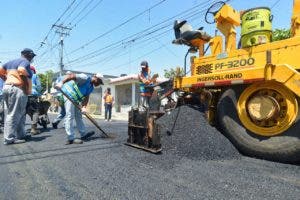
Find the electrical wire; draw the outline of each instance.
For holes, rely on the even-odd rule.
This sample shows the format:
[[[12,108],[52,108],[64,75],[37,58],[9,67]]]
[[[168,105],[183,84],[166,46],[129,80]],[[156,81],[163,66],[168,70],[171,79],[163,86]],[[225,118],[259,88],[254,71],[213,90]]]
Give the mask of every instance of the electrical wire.
[[[76,13],[78,14],[68,23],[70,25],[84,12],[94,0],[90,0],[79,12],[80,13]]]
[[[127,52],[126,52],[118,56],[118,55],[114,53],[116,52],[112,52],[112,55],[106,57],[98,60],[95,62],[91,62],[86,64],[76,65],[72,67],[75,67],[80,66],[80,67],[84,65],[84,66],[88,66],[96,64],[100,64],[104,61],[114,59],[125,55],[129,53]],[[170,28],[172,29],[169,29],[150,38],[146,38],[145,40],[141,41],[135,45],[139,44],[143,44],[141,46],[141,48],[145,48],[145,47],[144,43],[151,44],[153,44],[148,40],[157,40],[157,37],[160,37],[161,39],[161,36],[166,34],[167,33],[174,28]],[[170,53],[174,55],[174,54],[169,51],[166,45],[166,44],[161,43],[162,45],[162,47],[166,48]],[[189,20],[192,21],[199,18],[193,17],[193,18]],[[198,15],[202,14],[205,10],[201,11],[200,10],[200,14],[199,12]],[[194,14],[189,17],[194,16],[195,16],[195,14]],[[108,63],[106,62],[104,62],[104,63]],[[140,49],[139,47],[138,49]],[[158,48],[157,50],[159,50]],[[176,57],[178,57],[177,55]]]
[[[80,0],[82,1],[79,1],[76,5],[66,17],[63,22],[64,25],[65,23],[69,18],[75,11],[78,7],[83,1],[84,0]]]
[[[72,54],[78,51],[79,50],[84,48],[94,42],[106,35],[118,29],[126,24],[131,21],[147,12],[152,9],[156,7],[166,1],[167,0],[162,0],[159,2],[147,9],[128,19],[123,22],[120,24],[116,26],[101,34],[95,38],[89,41],[83,45],[76,49],[70,52],[70,54]]]
[[[59,22],[63,16],[67,13],[75,2],[77,0],[73,0],[64,11],[60,16],[50,28],[48,32],[41,43],[40,44],[40,45],[37,51],[44,45],[49,35],[53,29],[55,24]]]
[[[115,44],[116,45],[120,46],[121,45],[124,43],[124,40],[127,40],[127,42],[135,41],[139,39],[143,38],[156,32],[163,30],[163,29],[171,26],[172,24],[169,23],[163,26],[156,28],[158,29],[150,30],[152,29],[171,20],[174,20],[174,18],[179,16],[183,14],[188,14],[185,12],[189,12],[193,14],[191,16],[204,12],[206,9],[201,10],[197,10],[198,13],[194,13],[195,11],[192,12],[190,11],[191,9],[188,9],[184,11],[159,23],[154,25],[149,28],[143,30],[130,36],[113,43],[104,47],[77,58],[72,60],[68,64],[74,63],[84,59],[85,60],[90,59],[96,57],[101,54],[104,53],[104,50],[110,50],[116,48]],[[208,5],[204,5],[210,2],[207,1],[206,3],[199,4],[196,6],[192,7],[192,9],[200,6],[206,7]],[[134,38],[131,38],[135,36],[139,36]],[[151,30],[151,32],[147,32],[147,31]]]
[[[99,4],[100,6],[100,3],[104,0],[102,0],[98,1],[99,2],[95,5],[93,6],[95,7],[93,7],[81,18],[71,27],[72,29],[77,26],[78,23],[80,22],[90,14],[94,9],[98,7]]]
[[[277,0],[271,7],[271,9],[277,5],[281,0]]]

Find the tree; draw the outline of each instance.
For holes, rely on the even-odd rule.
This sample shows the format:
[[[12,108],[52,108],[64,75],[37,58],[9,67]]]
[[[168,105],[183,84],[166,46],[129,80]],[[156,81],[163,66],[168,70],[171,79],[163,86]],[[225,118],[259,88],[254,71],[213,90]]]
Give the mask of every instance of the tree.
[[[164,77],[170,79],[174,78],[176,76],[183,76],[185,75],[184,72],[183,68],[177,67],[175,69],[173,68],[168,69],[164,69]]]
[[[42,89],[42,93],[44,93],[47,89],[48,87],[48,91],[46,92],[49,92],[50,87],[51,89],[52,83],[54,72],[51,70],[49,70],[44,73],[43,74],[39,73],[38,75],[41,83]]]
[[[287,39],[291,37],[291,30],[289,29],[274,29],[276,30],[272,31],[272,41],[277,41]]]

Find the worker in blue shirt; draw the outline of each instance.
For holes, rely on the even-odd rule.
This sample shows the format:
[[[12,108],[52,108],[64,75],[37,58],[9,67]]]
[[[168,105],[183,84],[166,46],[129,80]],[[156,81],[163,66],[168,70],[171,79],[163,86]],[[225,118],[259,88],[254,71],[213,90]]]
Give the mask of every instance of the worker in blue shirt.
[[[3,88],[3,97],[5,105],[7,109],[4,126],[4,145],[17,144],[26,142],[27,137],[25,129],[25,122],[26,106],[28,99],[27,95],[31,94],[31,84],[32,72],[30,69],[30,64],[35,56],[35,54],[32,49],[25,48],[21,53],[21,58],[10,61],[6,63],[0,67],[0,77],[5,80],[5,84]]]
[[[55,86],[60,89],[74,102],[82,106],[81,110],[77,109],[73,104],[68,98],[64,98],[65,100],[66,117],[65,118],[65,128],[67,135],[67,140],[66,145],[71,144],[81,144],[85,140],[92,136],[94,133],[94,131],[86,132],[86,129],[82,119],[82,112],[86,112],[86,108],[89,100],[89,95],[93,92],[94,87],[98,86],[103,83],[101,79],[102,77],[99,73],[92,76],[88,76],[84,74],[70,74],[66,75],[62,81]],[[74,126],[73,123],[75,119],[76,125],[78,130],[80,134],[80,138],[75,138]]]

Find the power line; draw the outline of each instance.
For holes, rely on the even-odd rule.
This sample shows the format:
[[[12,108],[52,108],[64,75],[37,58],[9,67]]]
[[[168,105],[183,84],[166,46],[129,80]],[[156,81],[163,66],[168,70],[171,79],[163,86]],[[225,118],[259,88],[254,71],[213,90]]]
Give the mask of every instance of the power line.
[[[72,28],[76,27],[79,22],[80,22],[85,18],[96,8],[97,8],[97,6],[104,0],[102,0],[98,1],[99,2],[95,5],[93,6],[95,7],[93,7],[81,18],[72,26]]]
[[[119,55],[120,52],[123,52],[123,49],[120,49],[116,54],[115,49],[116,48],[110,48],[114,50],[114,52],[108,56],[107,56],[96,61],[87,63],[80,64],[78,64],[82,62],[77,62],[77,65],[71,65],[74,67],[83,66],[88,66],[96,64],[101,64],[102,62],[102,65],[108,62],[105,61],[117,58],[125,55],[129,53],[127,52],[123,53]],[[153,40],[151,39],[157,40],[157,37],[160,37],[160,39],[162,35],[164,35],[170,31],[174,29],[172,28],[169,29],[161,33],[159,33],[154,36],[143,40],[138,43],[135,43],[135,45],[139,45],[141,44],[143,45],[139,48],[136,48],[135,50],[143,48],[145,48],[145,47],[144,43],[148,42],[147,44],[151,44],[153,43],[147,41]],[[191,16],[186,16],[185,19],[189,19],[190,17],[191,19],[188,21],[193,21],[198,18],[195,17],[196,14],[198,15],[202,14],[204,10],[203,10],[195,14],[189,15]],[[160,42],[161,45],[172,54],[176,56],[177,57],[166,45]],[[85,58],[83,62],[88,61]],[[134,42],[136,41],[132,41],[130,42]]]
[[[112,71],[119,68],[127,65],[131,63],[132,62],[137,61],[145,57],[146,56],[147,56],[163,48],[163,45],[162,45],[157,48],[153,49],[150,51],[146,53],[141,56],[137,57],[133,60],[132,60],[129,62],[124,63],[110,68],[105,68],[107,69],[101,71],[105,71],[110,71],[108,70]]]
[[[70,25],[74,22],[72,21],[76,21],[74,20],[79,17],[87,8],[94,0],[90,0],[84,7],[85,8],[82,8],[79,12],[68,24]]]
[[[44,45],[49,35],[53,29],[54,28],[53,25],[54,25],[59,21],[60,21],[63,16],[67,13],[75,2],[77,0],[73,0],[68,6],[65,10],[55,22],[51,27],[41,43],[40,42],[40,46],[38,50]]]
[[[97,64],[103,63],[101,64],[108,63],[103,61],[114,59],[125,55],[129,53],[127,52],[126,52],[122,54],[118,55],[120,53],[115,53],[115,48],[110,48],[114,50],[111,55],[108,56],[100,59],[96,61],[82,64],[78,64],[81,62],[77,62],[77,66],[83,66],[81,65],[87,66]],[[144,42],[145,43],[147,42],[147,45],[152,43],[147,41],[149,41],[153,39],[156,40],[157,40],[157,37],[160,37],[160,39],[162,35],[164,35],[170,31],[174,29],[172,28],[169,29],[161,33],[156,34],[156,35],[149,38],[147,38],[143,40],[138,43],[135,43],[135,45],[138,45],[143,44],[140,48],[134,49],[136,50],[141,48],[145,48]],[[189,20],[192,21],[199,18],[194,18],[195,14],[192,15],[188,16],[185,18],[187,19],[191,17],[194,17]],[[161,43],[162,44],[164,48],[166,48],[169,52],[174,55],[173,51],[172,53],[171,52],[171,51],[165,44]],[[203,11],[199,11],[201,12],[196,14],[199,14],[197,15],[202,14]],[[87,59],[84,59],[83,62],[87,61]],[[134,42],[136,41],[131,41],[131,43]],[[124,50],[120,49],[121,52]],[[73,64],[72,66],[74,67]],[[76,68],[76,65],[75,66]]]
[[[88,63],[78,64],[82,62],[78,62],[77,65],[75,65],[75,67],[84,65],[87,66],[97,64],[105,64],[107,60],[112,60],[112,59],[120,57],[125,55],[129,53],[128,52],[124,52],[124,50],[126,47],[127,46],[123,46],[123,50],[121,47],[120,50],[118,52],[114,52],[117,50],[113,49],[115,50],[109,55],[96,61],[90,62]],[[134,45],[138,45],[143,44],[140,47],[135,49],[135,50],[143,48],[145,48],[145,47],[144,43],[154,38],[147,38],[147,39],[140,42]],[[160,37],[170,31],[168,30],[161,33],[153,37],[161,36]],[[150,44],[152,43],[147,43]],[[86,61],[88,60],[83,60]],[[121,53],[123,54],[120,54]]]
[[[114,31],[123,26],[134,19],[142,15],[152,9],[156,7],[166,1],[167,0],[161,0],[161,1],[147,9],[130,18],[118,25],[110,29],[102,34],[91,40],[86,43],[80,47],[70,52],[70,54],[71,54],[78,51],[79,50],[87,46],[96,41],[102,37],[112,32],[113,31]]]
[[[103,51],[109,48],[109,49],[113,49],[115,45],[120,44],[117,46],[119,46],[124,43],[124,40],[130,40],[126,42],[135,41],[139,39],[152,34],[156,32],[160,31],[165,28],[171,26],[171,24],[168,24],[153,30],[152,31],[147,33],[146,31],[148,31],[154,28],[171,20],[174,20],[174,18],[186,13],[187,12],[193,14],[192,16],[196,15],[194,13],[195,11],[192,11],[191,10],[196,8],[202,5],[204,7],[201,7],[202,9],[208,5],[205,5],[209,3],[207,0],[206,3],[202,3],[197,5],[178,14],[150,27],[123,39],[113,43],[109,45],[89,53],[83,56],[81,56],[75,59],[70,61],[70,63],[72,63],[80,60],[85,59],[85,60],[93,58],[102,53],[103,53]],[[196,11],[197,12],[201,13],[207,9],[198,11]],[[137,36],[134,38],[132,37]]]
[[[81,1],[76,4],[76,5],[72,10],[66,17],[63,22],[64,24],[67,20],[67,18],[68,20],[70,16],[74,13],[77,8],[83,1],[84,0],[81,0]]]
[[[271,7],[271,9],[278,4],[281,0],[277,0]]]

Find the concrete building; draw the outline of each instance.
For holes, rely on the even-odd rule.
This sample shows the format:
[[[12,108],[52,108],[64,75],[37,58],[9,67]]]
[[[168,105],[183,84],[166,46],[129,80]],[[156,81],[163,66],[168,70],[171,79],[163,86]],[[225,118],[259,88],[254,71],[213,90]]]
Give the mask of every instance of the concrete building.
[[[132,75],[127,75],[115,78],[111,78],[110,81],[109,85],[111,85],[114,89],[114,93],[111,93],[114,95],[115,99],[115,111],[118,112],[128,112],[132,106],[138,105],[139,95],[139,84],[138,75],[136,74],[130,74]]]
[[[115,101],[115,111],[118,112],[128,112],[131,108],[131,106],[138,106],[139,102],[139,98],[140,94],[139,89],[139,81],[138,74],[130,74],[132,75],[127,75],[115,78],[111,78],[110,81],[109,85],[115,89],[114,91]],[[163,78],[159,78],[158,77],[157,82],[162,82],[168,80],[168,79]]]

